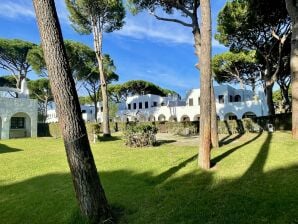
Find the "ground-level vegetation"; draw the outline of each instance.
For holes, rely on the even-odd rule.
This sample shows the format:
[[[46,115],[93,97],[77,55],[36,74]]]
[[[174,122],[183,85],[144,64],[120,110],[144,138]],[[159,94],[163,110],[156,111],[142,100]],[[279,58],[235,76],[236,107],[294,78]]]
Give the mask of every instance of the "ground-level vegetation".
[[[214,167],[209,171],[197,170],[197,138],[191,137],[157,136],[160,141],[159,146],[150,148],[132,149],[126,147],[119,136],[91,145],[97,166],[101,174],[102,183],[114,213],[120,223],[252,223],[298,223],[298,143],[291,139],[291,132],[279,132],[271,134],[250,134],[229,136],[221,136],[221,148],[212,151],[212,158],[211,163]],[[62,140],[51,138],[6,140],[0,142],[0,223],[80,223],[79,214]]]

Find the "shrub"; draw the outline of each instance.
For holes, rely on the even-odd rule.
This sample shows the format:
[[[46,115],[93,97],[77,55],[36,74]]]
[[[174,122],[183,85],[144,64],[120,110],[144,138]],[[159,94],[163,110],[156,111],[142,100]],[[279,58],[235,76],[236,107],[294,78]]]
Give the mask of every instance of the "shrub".
[[[124,134],[125,144],[130,147],[139,147],[152,146],[156,145],[156,138],[155,136],[157,132],[157,129],[155,125],[149,124],[143,124],[131,123],[127,125],[125,131],[124,129]]]

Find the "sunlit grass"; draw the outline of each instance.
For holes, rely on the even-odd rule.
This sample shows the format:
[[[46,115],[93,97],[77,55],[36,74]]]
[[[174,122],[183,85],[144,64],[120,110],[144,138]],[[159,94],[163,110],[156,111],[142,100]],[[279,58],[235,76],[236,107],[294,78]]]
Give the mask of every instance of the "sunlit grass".
[[[93,151],[96,162],[107,196],[120,223],[218,223],[298,223],[298,142],[293,141],[289,133],[283,133],[279,132],[272,135],[265,133],[261,135],[253,134],[246,135],[212,152],[214,167],[208,172],[198,169],[196,155],[198,150],[198,146],[188,146],[171,143],[166,143],[154,148],[132,149],[126,148],[121,140],[107,141],[92,144]],[[41,138],[39,139],[24,139],[0,141],[0,223],[75,223],[78,209],[75,199],[62,141],[58,139]]]

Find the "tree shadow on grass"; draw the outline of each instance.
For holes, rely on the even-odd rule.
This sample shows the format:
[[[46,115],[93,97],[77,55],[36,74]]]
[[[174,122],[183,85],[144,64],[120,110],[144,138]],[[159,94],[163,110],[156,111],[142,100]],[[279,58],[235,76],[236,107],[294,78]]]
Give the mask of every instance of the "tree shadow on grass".
[[[100,142],[117,141],[122,140],[122,138],[118,136],[99,136],[99,138],[98,138]]]
[[[243,133],[240,133],[238,134],[232,138],[229,137],[232,135],[229,135],[225,137],[219,141],[219,145],[221,146],[229,144],[242,137],[243,135]]]
[[[262,132],[260,132],[260,133],[251,139],[247,141],[242,144],[232,148],[233,149],[231,149],[216,157],[211,160],[211,164],[216,165],[216,163],[220,162],[220,161],[236,151],[241,148],[251,143],[252,142],[257,140],[262,134]]]
[[[120,170],[100,173],[102,181],[110,203],[113,209],[120,210],[117,214],[119,223],[155,223],[159,224],[188,223],[282,223],[298,223],[298,165],[294,165],[264,172],[264,168],[270,148],[271,137],[270,133],[266,138],[253,162],[247,166],[247,170],[240,178],[228,179],[215,177],[215,172],[205,172],[200,169],[181,176],[173,175],[181,167],[189,165],[193,162],[192,157],[175,167],[171,168],[167,171],[158,175],[148,172],[139,173],[128,170]],[[0,186],[0,223],[73,223],[79,223],[77,218],[73,219],[73,211],[78,211],[77,205],[72,188],[70,174],[48,174],[5,186]],[[158,184],[166,179],[162,184]]]
[[[13,148],[10,147],[4,144],[1,144],[0,142],[0,154],[7,153],[17,152],[22,151],[21,149]]]
[[[178,141],[174,140],[157,140],[156,145],[157,146],[165,145],[168,144],[173,143]]]

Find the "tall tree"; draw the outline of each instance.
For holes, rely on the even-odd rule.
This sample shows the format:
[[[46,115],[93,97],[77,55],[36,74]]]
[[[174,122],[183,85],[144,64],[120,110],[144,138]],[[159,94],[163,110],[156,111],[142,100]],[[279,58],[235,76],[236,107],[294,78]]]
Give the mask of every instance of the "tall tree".
[[[228,51],[221,54],[215,55],[212,60],[212,66],[213,72],[215,76],[215,80],[220,83],[225,83],[223,82],[232,83],[239,83],[242,89],[244,88],[244,85],[250,85],[255,94],[255,86],[259,83],[260,79],[260,73],[261,65],[258,64],[255,51],[242,51],[237,53]]]
[[[292,29],[291,51],[290,66],[291,64],[292,85],[292,135],[294,139],[298,139],[298,1],[296,0],[285,0],[287,9],[290,16],[293,24]]]
[[[102,97],[103,107],[103,132],[104,136],[111,136],[109,121],[109,107],[108,103],[107,82],[107,76],[104,72],[103,59],[103,51],[102,47],[103,43],[103,33],[121,29],[124,24],[125,11],[121,0],[66,0],[66,4],[68,9],[70,13],[70,19],[73,25],[74,29],[78,32],[82,34],[93,34],[94,47],[98,63],[100,77]]]
[[[199,21],[199,16],[198,11],[201,3],[205,4],[204,7],[208,5],[206,1],[194,0],[186,0],[182,1],[172,0],[128,0],[132,11],[137,12],[140,10],[149,10],[154,17],[158,20],[177,23],[186,27],[189,27],[192,31],[194,42],[195,53],[199,60],[203,60],[203,62],[198,62],[195,67],[203,70],[203,74],[201,70],[201,95],[200,108],[201,118],[204,118],[204,122],[200,122],[200,131],[201,135],[200,148],[201,152],[200,157],[201,167],[205,168],[209,168],[210,164],[206,161],[210,159],[211,131],[211,118],[210,120],[211,108],[210,104],[211,100],[211,69],[209,74],[209,78],[205,77],[209,66],[203,63],[208,63],[209,51],[206,45],[204,48],[206,55],[201,54],[201,43],[202,39]],[[207,26],[205,22],[209,23],[207,9],[203,8],[201,15],[201,21],[203,18],[203,10],[206,21],[202,22],[202,27]],[[157,15],[160,9],[173,16],[165,17]],[[205,27],[207,33],[204,41],[208,42],[209,28]],[[174,12],[179,12],[180,16],[175,18]],[[212,133],[216,136],[216,130]],[[206,66],[202,69],[201,65]]]
[[[29,72],[31,68],[29,63],[27,59],[29,51],[36,45],[33,43],[17,39],[0,39],[0,68],[1,68],[7,71],[11,74],[12,74],[16,81],[16,87],[19,88],[21,87],[21,83],[22,79],[26,78],[28,72]]]
[[[57,108],[58,115],[68,161],[76,194],[81,211],[93,223],[101,223],[111,219],[111,212],[103,189],[101,185],[87,135],[86,128],[82,118],[78,97],[75,88],[75,84],[71,72],[67,58],[60,26],[55,6],[54,0],[33,0],[45,58],[52,90]]]
[[[153,83],[147,81],[141,80],[132,80],[121,84],[110,85],[108,89],[110,98],[113,102],[119,103],[126,100],[129,95],[136,95],[153,94],[161,96],[176,95],[180,99],[180,95],[174,91],[160,87]]]
[[[28,87],[30,91],[30,97],[34,99],[37,99],[39,103],[39,110],[42,120],[43,124],[44,123],[46,122],[47,114],[47,110],[50,102],[51,103],[53,100],[53,96],[50,85],[49,80],[46,78],[40,78],[42,79],[32,80],[28,82]]]
[[[88,67],[88,62],[87,65],[86,63],[87,68],[84,70],[88,72],[77,73],[77,77],[78,81],[83,85],[93,103],[95,107],[95,120],[99,119],[98,118],[98,104],[102,98],[100,93],[101,87],[101,83],[99,79],[98,80],[99,75],[97,67],[97,63],[95,67],[91,62],[90,67]],[[114,81],[118,81],[119,77],[115,72],[116,68],[113,61],[110,57],[109,55],[104,55],[103,62],[104,71],[106,76],[106,80],[107,84],[108,84]]]
[[[243,50],[254,50],[257,52],[259,59],[259,63],[262,64],[262,78],[264,83],[264,87],[267,98],[267,102],[269,110],[269,114],[275,114],[272,96],[272,92],[274,84],[277,80],[284,65],[282,60],[285,54],[285,43],[291,33],[291,24],[283,0],[273,0],[269,1],[265,0],[234,0],[226,3],[226,4],[218,16],[218,33],[216,36],[219,42],[230,48],[231,51],[236,52]]]
[[[211,50],[212,42],[211,40],[212,36],[211,15],[211,11],[210,0],[200,0],[201,8],[201,18],[202,22],[201,29],[202,35],[200,57],[200,69],[201,75],[200,84],[200,141],[199,158],[200,166],[205,169],[210,169],[210,156],[211,134],[211,116],[212,110],[211,103],[213,94],[211,94],[211,76],[212,72],[211,63]],[[215,119],[216,123],[218,121]]]

